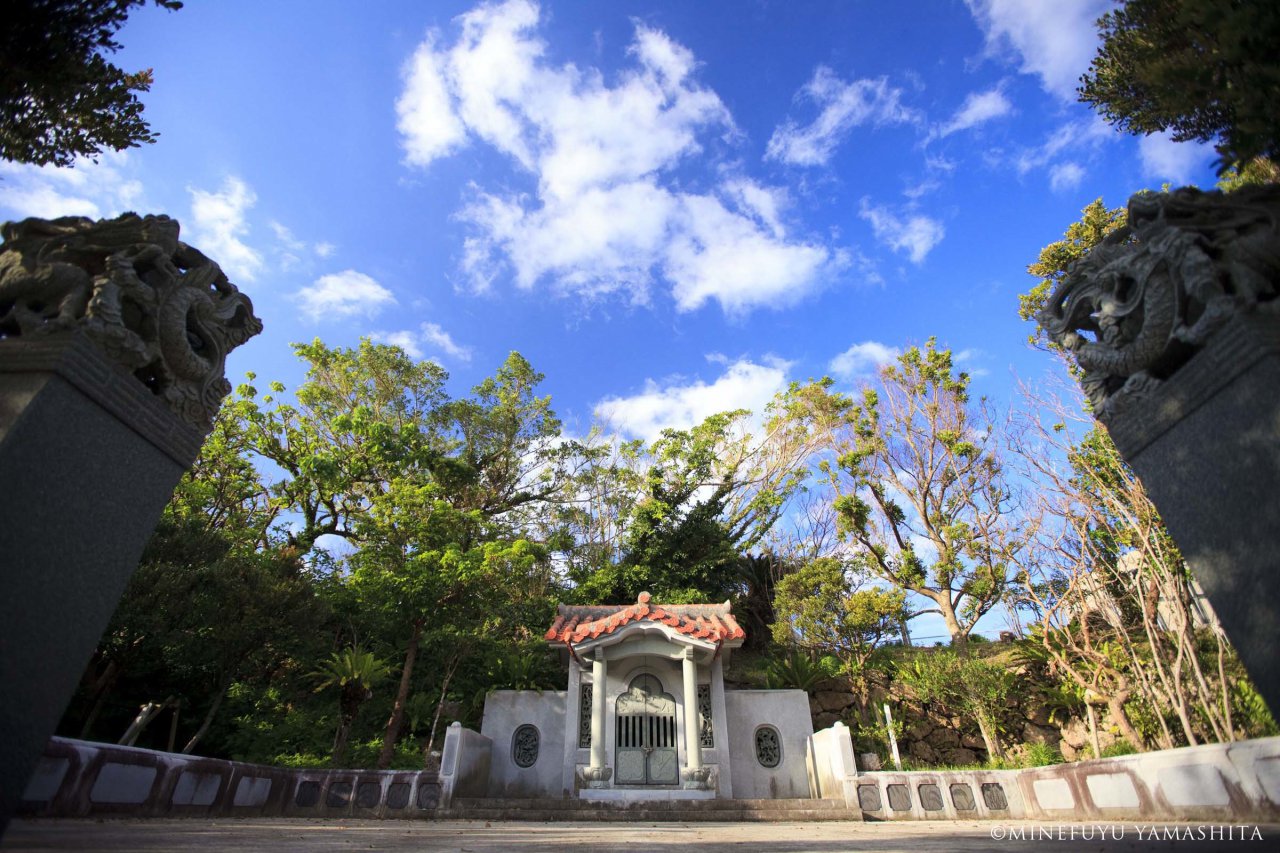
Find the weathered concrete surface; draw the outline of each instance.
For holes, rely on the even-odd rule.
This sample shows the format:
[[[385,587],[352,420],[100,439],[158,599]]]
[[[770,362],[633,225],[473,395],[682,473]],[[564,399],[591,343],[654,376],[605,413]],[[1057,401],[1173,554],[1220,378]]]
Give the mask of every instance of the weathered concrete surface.
[[[137,851],[217,850],[222,851],[270,850],[274,853],[350,850],[413,851],[469,851],[483,853],[512,850],[555,853],[588,847],[593,851],[689,851],[724,850],[832,853],[855,850],[894,853],[936,853],[1052,849],[1115,853],[1139,850],[1176,850],[1180,853],[1218,851],[1244,844],[1243,849],[1273,849],[1280,838],[1280,825],[1222,828],[1222,840],[1198,837],[1200,825],[1158,825],[1164,830],[1178,833],[1184,840],[1150,839],[1152,824],[1047,824],[956,821],[907,824],[898,823],[674,824],[545,824],[451,821],[431,822],[327,821],[303,819],[165,820],[14,820],[0,850],[9,852],[58,850]],[[1234,832],[1234,841],[1227,841],[1226,831]],[[1053,839],[1035,836],[1050,831]],[[1138,826],[1147,840],[1139,839]]]

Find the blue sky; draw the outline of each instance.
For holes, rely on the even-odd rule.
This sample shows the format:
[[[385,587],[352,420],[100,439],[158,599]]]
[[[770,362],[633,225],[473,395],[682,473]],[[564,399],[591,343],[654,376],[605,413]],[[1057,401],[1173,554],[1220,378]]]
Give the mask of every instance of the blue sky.
[[[145,112],[160,142],[63,171],[0,164],[0,218],[163,211],[183,223],[183,239],[212,256],[253,300],[267,330],[228,360],[233,383],[247,370],[295,386],[302,374],[288,343],[317,337],[340,346],[370,335],[444,364],[460,394],[518,349],[541,371],[568,430],[580,434],[602,417],[623,433],[643,438],[729,408],[758,408],[789,381],[830,374],[849,390],[898,350],[936,335],[974,375],[974,390],[1007,404],[1016,376],[1034,379],[1053,365],[1024,345],[1028,330],[1016,317],[1017,295],[1033,284],[1024,269],[1097,196],[1119,206],[1134,191],[1167,183],[1213,185],[1210,148],[1121,135],[1074,101],[1074,87],[1097,46],[1092,22],[1108,3],[989,0],[869,3],[756,2],[458,3],[193,2],[179,12],[137,10],[120,34],[119,66],[155,69]]]

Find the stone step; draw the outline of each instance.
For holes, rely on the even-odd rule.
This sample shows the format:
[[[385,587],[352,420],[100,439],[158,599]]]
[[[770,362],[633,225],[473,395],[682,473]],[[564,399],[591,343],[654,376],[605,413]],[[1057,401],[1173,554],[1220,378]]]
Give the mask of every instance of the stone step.
[[[553,822],[595,821],[606,822],[782,822],[855,821],[862,819],[860,814],[842,807],[838,809],[750,809],[680,810],[640,808],[624,809],[566,809],[544,810],[509,808],[482,808],[454,809],[437,812],[436,819],[458,820]]]
[[[436,818],[443,819],[552,821],[718,822],[751,821],[859,821],[863,815],[845,808],[844,801],[801,799],[595,801],[574,799],[460,798],[455,800],[451,809],[438,812]]]
[[[731,810],[750,809],[783,811],[788,810],[845,809],[844,801],[832,799],[683,799],[661,800],[596,800],[549,798],[455,798],[452,808],[523,808],[549,810],[580,810],[589,809],[612,810],[629,810],[638,808],[660,810],[680,809],[703,810]]]

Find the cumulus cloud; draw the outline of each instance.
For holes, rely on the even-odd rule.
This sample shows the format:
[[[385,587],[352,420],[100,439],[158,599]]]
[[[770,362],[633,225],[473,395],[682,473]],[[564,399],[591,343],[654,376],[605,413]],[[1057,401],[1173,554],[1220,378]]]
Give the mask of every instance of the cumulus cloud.
[[[104,152],[96,163],[86,158],[78,158],[71,167],[39,166],[0,161],[0,210],[5,211],[5,218],[21,219],[29,217],[56,218],[63,216],[84,216],[96,219],[115,216],[125,211],[144,207],[142,185],[134,175],[127,153]]]
[[[713,189],[691,193],[672,180],[671,170],[703,152],[706,137],[731,138],[738,132],[718,95],[698,83],[693,53],[661,32],[637,23],[627,66],[608,82],[598,69],[552,64],[537,33],[540,9],[527,0],[482,6],[457,18],[459,35],[452,45],[438,31],[429,34],[411,60],[397,107],[406,162],[420,168],[474,140],[491,146],[536,180],[536,193],[520,194],[473,185],[457,218],[471,227],[459,266],[465,285],[482,292],[507,272],[520,289],[548,285],[558,292],[592,299],[616,294],[639,305],[648,302],[657,282],[671,289],[679,310],[693,310],[713,300],[729,313],[788,303],[821,286],[842,266],[845,255],[816,241],[790,237],[782,222],[785,194],[728,172],[715,172]],[[752,267],[730,262],[744,254],[753,257]]]
[[[1050,186],[1053,191],[1060,192],[1073,189],[1079,185],[1084,175],[1084,168],[1073,162],[1064,162],[1053,166],[1050,170]]]
[[[652,442],[667,428],[683,429],[693,426],[712,414],[739,409],[760,413],[776,394],[787,387],[790,364],[778,360],[762,364],[742,359],[726,365],[723,374],[710,383],[701,380],[683,381],[675,380],[662,384],[649,380],[641,393],[626,397],[610,397],[598,402],[594,411],[597,418],[624,435]]]
[[[256,194],[245,182],[235,176],[228,176],[218,191],[209,191],[188,187],[192,200],[192,221],[187,241],[215,260],[232,279],[253,281],[263,265],[262,255],[243,241],[248,232],[246,213],[257,201]]]
[[[945,236],[945,229],[940,221],[918,213],[905,212],[899,213],[887,206],[874,205],[865,197],[861,200],[859,216],[871,224],[876,239],[896,252],[905,252],[913,263],[921,264],[927,255]]]
[[[352,270],[348,270],[338,273],[321,276],[311,285],[294,292],[303,314],[313,321],[374,316],[385,307],[397,303],[392,293],[368,275]]]
[[[1010,102],[999,87],[986,92],[978,93],[971,93],[950,120],[940,127],[936,132],[937,136],[944,137],[953,133],[971,128],[1011,113],[1013,108]]]
[[[812,79],[796,94],[796,100],[812,102],[820,108],[819,115],[808,125],[801,127],[791,118],[774,130],[764,157],[793,165],[814,166],[827,163],[837,147],[853,128],[865,124],[877,126],[920,121],[920,113],[901,104],[902,90],[890,86],[884,77],[843,82],[830,67],[818,66]]]
[[[373,341],[398,346],[414,358],[421,359],[427,351],[424,347],[442,352],[451,357],[460,361],[469,361],[472,355],[472,348],[459,345],[439,324],[423,322],[417,330],[408,330],[389,332],[376,332],[369,335]]]
[[[1079,78],[1087,71],[1100,42],[1094,21],[1113,6],[1112,0],[1061,0],[1051,3],[1040,0],[965,0],[971,13],[985,36],[987,51],[992,54],[1015,53],[1019,59],[1021,72],[1039,76],[1043,89],[1064,101],[1074,102]]]
[[[828,371],[835,377],[849,381],[872,377],[877,373],[880,367],[896,360],[901,353],[900,349],[873,341],[866,341],[861,343],[857,343],[835,357],[828,363]]]
[[[1199,171],[1203,170],[1215,155],[1214,147],[1209,143],[1187,142],[1174,142],[1167,132],[1148,135],[1139,140],[1139,153],[1144,175],[1169,182],[1175,185],[1184,185],[1190,183]]]

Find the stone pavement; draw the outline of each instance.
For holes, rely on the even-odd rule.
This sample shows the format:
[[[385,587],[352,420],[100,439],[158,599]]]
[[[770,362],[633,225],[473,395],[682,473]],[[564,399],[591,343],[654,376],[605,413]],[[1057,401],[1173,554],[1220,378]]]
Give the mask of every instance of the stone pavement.
[[[1109,853],[1139,850],[1208,851],[1280,849],[1280,825],[1220,827],[1180,824],[1160,824],[1161,839],[1151,840],[1153,827],[1138,824],[1008,823],[963,821],[840,823],[610,824],[449,821],[272,819],[129,819],[125,820],[77,819],[14,820],[0,845],[4,852],[60,850],[91,851],[294,851],[465,851],[469,853],[500,851],[628,851],[632,853],[721,850],[833,853],[840,851],[882,851],[886,853],[940,853],[954,851],[1085,850]]]

